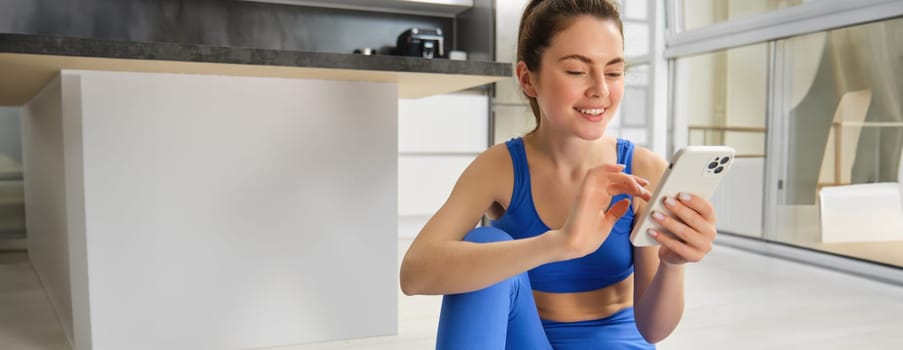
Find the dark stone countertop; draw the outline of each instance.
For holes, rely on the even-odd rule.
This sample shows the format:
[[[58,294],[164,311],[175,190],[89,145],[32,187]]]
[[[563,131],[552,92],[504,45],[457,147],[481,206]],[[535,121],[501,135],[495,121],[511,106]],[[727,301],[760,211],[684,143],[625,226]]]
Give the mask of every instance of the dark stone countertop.
[[[253,65],[376,71],[491,76],[508,78],[512,76],[512,65],[508,63],[452,60],[382,55],[369,56],[353,54],[325,53],[201,45],[176,43],[148,42],[133,42],[27,34],[0,33],[0,53],[127,59]]]
[[[122,41],[45,35],[0,33],[0,78],[0,106],[22,106],[63,70],[87,70],[221,75],[252,77],[274,77],[308,79],[379,82],[392,82],[397,84],[399,98],[418,98],[475,88],[498,81],[512,78],[512,64],[508,63],[438,59],[381,55],[370,56],[351,54],[327,53],[176,43]]]

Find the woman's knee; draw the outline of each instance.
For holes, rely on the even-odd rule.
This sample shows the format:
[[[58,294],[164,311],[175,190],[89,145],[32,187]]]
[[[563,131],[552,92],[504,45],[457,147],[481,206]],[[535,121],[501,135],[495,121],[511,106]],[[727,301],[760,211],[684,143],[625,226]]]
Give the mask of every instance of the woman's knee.
[[[503,230],[493,227],[484,226],[476,228],[468,233],[463,240],[468,242],[479,243],[485,243],[507,241],[514,240],[511,236]]]

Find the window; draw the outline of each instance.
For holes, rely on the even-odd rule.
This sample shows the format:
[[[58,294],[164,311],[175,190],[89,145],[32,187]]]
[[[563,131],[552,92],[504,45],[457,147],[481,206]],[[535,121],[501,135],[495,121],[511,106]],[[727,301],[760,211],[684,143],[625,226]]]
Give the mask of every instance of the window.
[[[900,172],[901,153],[903,149],[903,82],[898,77],[903,76],[903,45],[898,38],[903,32],[903,18],[890,20],[794,37],[779,41],[780,53],[778,63],[781,67],[780,111],[785,137],[781,142],[786,160],[782,174],[784,184],[775,213],[776,218],[775,239],[779,241],[898,266],[903,264],[903,199],[903,183]]]
[[[728,232],[762,238],[765,156],[765,147],[768,81],[768,46],[764,43],[677,59],[674,88],[676,119],[684,121],[686,129],[685,140],[675,140],[675,146],[690,145],[727,145],[736,149],[737,155],[731,169],[712,198],[712,202],[719,214],[719,229]]]
[[[713,24],[745,17],[774,10],[804,4],[805,0],[682,0],[682,25],[681,31],[691,30]]]

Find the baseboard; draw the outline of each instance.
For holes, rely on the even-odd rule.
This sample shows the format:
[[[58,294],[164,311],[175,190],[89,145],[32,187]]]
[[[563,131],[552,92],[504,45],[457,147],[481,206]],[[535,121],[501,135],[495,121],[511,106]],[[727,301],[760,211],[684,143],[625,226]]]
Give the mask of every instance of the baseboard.
[[[891,284],[903,286],[903,268],[896,266],[875,262],[860,259],[788,244],[779,242],[767,241],[757,238],[744,236],[726,232],[719,232],[714,244],[722,245],[764,255],[807,264]]]

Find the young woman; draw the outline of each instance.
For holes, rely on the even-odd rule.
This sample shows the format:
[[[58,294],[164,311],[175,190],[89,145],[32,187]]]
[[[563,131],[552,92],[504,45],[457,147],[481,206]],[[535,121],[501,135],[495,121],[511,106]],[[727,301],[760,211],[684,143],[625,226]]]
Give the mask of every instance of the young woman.
[[[603,135],[621,100],[624,88],[623,29],[616,6],[605,0],[532,0],[527,6],[520,22],[516,74],[538,124],[532,132],[486,150],[463,172],[447,201],[419,233],[406,254],[401,267],[400,283],[404,294],[444,295],[437,338],[437,349],[651,349],[675,329],[683,313],[684,263],[700,261],[711,249],[716,234],[714,210],[708,200],[684,194],[666,200],[666,205],[679,219],[655,215],[669,234],[652,231],[646,233],[662,244],[658,247],[632,247],[628,237],[637,213],[641,212],[668,163],[661,157],[628,141]],[[490,227],[473,228],[485,214],[492,220]]]

